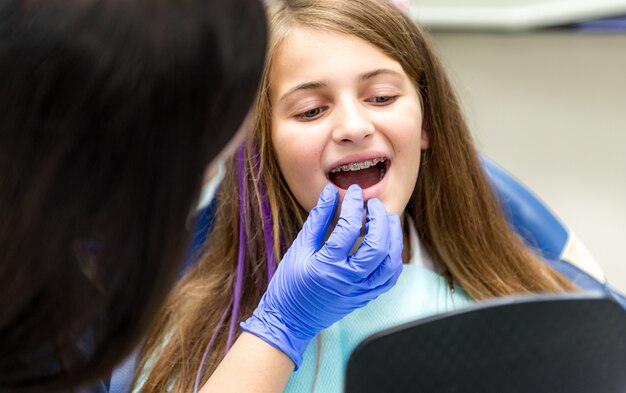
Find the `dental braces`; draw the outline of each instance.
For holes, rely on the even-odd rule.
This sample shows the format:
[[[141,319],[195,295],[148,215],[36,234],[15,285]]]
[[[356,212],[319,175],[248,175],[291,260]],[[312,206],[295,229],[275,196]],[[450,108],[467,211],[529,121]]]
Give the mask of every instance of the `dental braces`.
[[[365,161],[346,164],[340,166],[332,169],[330,173],[336,173],[342,171],[355,171],[369,168],[369,167],[377,165],[378,163],[386,161],[386,157],[382,157],[378,158],[374,158],[370,160],[365,160]]]

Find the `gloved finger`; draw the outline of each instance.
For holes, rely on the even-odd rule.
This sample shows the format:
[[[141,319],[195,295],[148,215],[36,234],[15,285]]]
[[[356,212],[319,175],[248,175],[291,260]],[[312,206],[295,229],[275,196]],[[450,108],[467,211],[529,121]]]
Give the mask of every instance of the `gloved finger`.
[[[366,233],[362,243],[357,250],[349,259],[349,264],[359,279],[367,278],[371,273],[377,269],[387,256],[389,252],[391,234],[388,215],[384,205],[377,199],[372,199],[367,202],[366,227]]]
[[[387,256],[381,264],[372,273],[367,280],[367,288],[375,288],[388,281],[395,276],[396,280],[402,270],[403,235],[399,217],[395,214],[388,214],[389,247]]]
[[[312,247],[316,252],[320,247],[326,234],[334,216],[338,202],[338,190],[329,182],[324,188],[321,193],[316,206],[311,211],[297,237],[297,241]]]
[[[324,261],[333,262],[345,260],[360,234],[363,218],[363,196],[361,188],[357,185],[351,185],[348,189],[344,197],[342,204],[340,216],[337,224],[327,240],[318,253],[319,259]]]
[[[392,213],[388,213],[388,220],[390,235],[390,245],[389,254],[391,258],[400,264],[402,264],[402,256],[404,245],[404,238],[403,231],[401,223],[400,218],[397,214]]]
[[[368,301],[375,299],[382,294],[390,290],[397,282],[400,275],[402,271],[403,267],[402,263],[400,263],[397,268],[392,269],[393,274],[387,280],[380,283],[379,282],[377,286],[373,286],[365,295]],[[388,257],[391,260],[392,259]]]

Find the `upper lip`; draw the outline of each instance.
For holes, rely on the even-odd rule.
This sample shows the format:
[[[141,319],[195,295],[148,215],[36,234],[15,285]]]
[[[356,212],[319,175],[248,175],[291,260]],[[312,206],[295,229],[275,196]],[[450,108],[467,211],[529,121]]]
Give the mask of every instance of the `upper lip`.
[[[352,163],[365,161],[383,157],[385,158],[387,163],[389,162],[389,157],[387,154],[380,152],[366,152],[364,153],[354,154],[345,157],[332,163],[326,169],[327,174],[331,172],[335,168]]]

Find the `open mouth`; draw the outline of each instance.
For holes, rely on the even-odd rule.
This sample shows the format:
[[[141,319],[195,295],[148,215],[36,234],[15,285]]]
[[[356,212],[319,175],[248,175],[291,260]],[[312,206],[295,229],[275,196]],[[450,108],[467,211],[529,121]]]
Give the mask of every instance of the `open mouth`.
[[[385,157],[378,157],[372,159],[345,164],[332,168],[328,175],[329,180],[338,187],[345,190],[352,184],[357,184],[363,189],[369,188],[382,180],[386,173],[390,164],[390,160]]]

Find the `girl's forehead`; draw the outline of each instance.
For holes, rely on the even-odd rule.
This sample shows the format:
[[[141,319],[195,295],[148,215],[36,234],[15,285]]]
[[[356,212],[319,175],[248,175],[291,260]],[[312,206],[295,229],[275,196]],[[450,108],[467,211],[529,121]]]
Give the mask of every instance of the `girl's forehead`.
[[[345,70],[345,65],[349,63],[354,73],[360,73],[375,68],[385,67],[394,69],[401,73],[405,72],[401,65],[377,46],[361,38],[354,35],[332,30],[326,30],[304,27],[296,27],[284,35],[276,47],[271,60],[271,68],[268,74],[270,81],[275,82],[289,80],[296,78],[309,76],[314,79],[323,78],[325,74],[330,75],[341,70]]]

